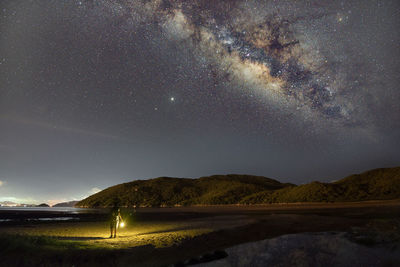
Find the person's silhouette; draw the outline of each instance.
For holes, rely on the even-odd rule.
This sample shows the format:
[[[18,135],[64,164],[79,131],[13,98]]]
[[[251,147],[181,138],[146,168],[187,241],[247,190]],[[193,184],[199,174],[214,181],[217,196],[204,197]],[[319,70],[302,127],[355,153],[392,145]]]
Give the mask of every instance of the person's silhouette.
[[[122,218],[120,212],[120,208],[117,207],[119,206],[114,206],[111,211],[110,220],[110,238],[114,237],[116,239],[117,229],[122,220]]]

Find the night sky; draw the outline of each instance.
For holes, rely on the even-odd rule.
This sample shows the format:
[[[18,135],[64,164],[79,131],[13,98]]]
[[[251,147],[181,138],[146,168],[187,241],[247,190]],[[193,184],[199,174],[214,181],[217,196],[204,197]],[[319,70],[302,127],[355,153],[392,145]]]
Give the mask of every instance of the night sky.
[[[0,0],[0,201],[33,202],[55,202],[82,198],[98,190],[123,182],[162,176],[189,177],[234,173],[260,175],[298,184],[316,180],[328,182],[350,174],[374,168],[400,166],[400,63],[400,1],[260,1],[141,1],[137,0],[46,1]]]

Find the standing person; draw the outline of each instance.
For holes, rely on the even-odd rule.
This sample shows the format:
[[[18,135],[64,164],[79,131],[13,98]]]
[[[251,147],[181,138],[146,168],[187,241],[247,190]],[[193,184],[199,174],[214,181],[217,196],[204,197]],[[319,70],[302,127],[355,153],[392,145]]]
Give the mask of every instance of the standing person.
[[[116,238],[116,235],[117,229],[119,226],[120,222],[122,222],[122,218],[120,212],[120,208],[116,207],[118,206],[113,206],[115,207],[111,210],[110,227],[110,231],[111,233],[109,238],[113,238],[112,237]]]

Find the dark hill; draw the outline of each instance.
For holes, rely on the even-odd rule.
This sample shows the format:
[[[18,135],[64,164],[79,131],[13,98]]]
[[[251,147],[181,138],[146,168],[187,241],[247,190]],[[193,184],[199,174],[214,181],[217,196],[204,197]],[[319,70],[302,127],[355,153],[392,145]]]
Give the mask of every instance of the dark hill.
[[[338,181],[331,183],[312,182],[308,184],[285,188],[272,192],[268,191],[264,192],[259,192],[245,198],[240,202],[245,204],[264,203],[289,202],[324,202],[347,201],[383,200],[400,198],[400,166],[393,168],[384,168],[371,170],[360,174],[351,175]]]
[[[53,207],[74,207],[76,203],[80,202],[78,201],[70,201],[68,202],[64,202],[58,203],[52,206]]]
[[[243,175],[217,175],[208,177],[202,177],[198,179],[178,178],[163,177],[146,180],[139,180],[110,187],[87,198],[77,203],[76,206],[87,207],[103,207],[112,206],[116,201],[119,205],[126,206],[130,206],[134,205],[141,206],[164,206],[187,205],[227,204],[238,203],[243,197],[260,191],[280,189],[291,185],[281,183],[275,180],[259,176]]]
[[[44,203],[40,204],[35,207],[50,207],[48,204]]]
[[[331,183],[312,182],[308,184],[296,186],[292,184],[284,183],[265,177],[246,175],[217,175],[195,179],[162,177],[148,180],[139,180],[110,187],[77,203],[76,206],[85,207],[104,207],[111,206],[115,203],[122,206],[163,206],[186,205],[209,205],[232,204],[253,204],[291,202],[322,202],[379,200],[400,198],[400,167],[395,168],[377,169],[360,174],[352,175],[338,181]]]

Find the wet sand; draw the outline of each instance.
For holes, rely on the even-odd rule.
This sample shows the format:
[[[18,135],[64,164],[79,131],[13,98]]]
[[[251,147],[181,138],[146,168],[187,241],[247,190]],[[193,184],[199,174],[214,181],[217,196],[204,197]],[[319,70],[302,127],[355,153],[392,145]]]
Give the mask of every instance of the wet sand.
[[[383,232],[389,232],[400,223],[400,200],[394,201],[375,201],[359,203],[278,204],[254,206],[222,206],[159,208],[146,208],[140,209],[127,220],[127,226],[121,229],[117,239],[108,239],[109,231],[106,214],[102,213],[96,213],[79,217],[80,221],[64,222],[32,222],[3,223],[0,227],[0,235],[42,236],[79,244],[80,249],[69,249],[65,257],[59,252],[55,258],[44,259],[43,263],[58,265],[66,265],[73,264],[89,266],[99,264],[110,266],[159,266],[177,263],[183,263],[189,259],[239,244],[271,238],[287,234],[310,232],[322,232],[335,231],[352,233],[356,229],[363,231],[377,230]],[[10,263],[13,259],[2,256],[0,262]],[[127,209],[126,214],[132,212]],[[42,216],[49,215],[35,214]]]

